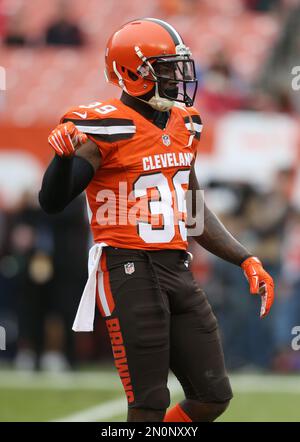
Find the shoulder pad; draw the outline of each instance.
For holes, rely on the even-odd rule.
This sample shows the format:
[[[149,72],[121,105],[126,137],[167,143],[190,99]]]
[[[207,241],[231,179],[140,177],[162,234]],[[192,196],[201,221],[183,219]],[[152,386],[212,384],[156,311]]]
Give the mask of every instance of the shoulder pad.
[[[132,138],[136,132],[136,128],[133,119],[125,118],[121,111],[110,101],[105,102],[96,102],[86,106],[83,105],[72,108],[62,117],[61,122],[72,121],[80,131],[89,135],[92,135],[95,140],[107,142],[111,143]]]

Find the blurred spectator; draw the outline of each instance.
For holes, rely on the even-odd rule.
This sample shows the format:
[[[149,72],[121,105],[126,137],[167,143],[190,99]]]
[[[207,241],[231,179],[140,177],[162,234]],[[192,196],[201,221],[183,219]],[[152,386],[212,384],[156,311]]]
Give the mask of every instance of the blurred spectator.
[[[269,317],[263,322],[259,319],[260,299],[250,296],[247,282],[243,276],[241,269],[198,249],[194,254],[193,271],[201,286],[203,286],[220,324],[225,357],[228,369],[233,370],[248,368],[265,369],[270,366],[274,348],[271,325],[272,321]],[[252,235],[249,231],[248,219],[246,213],[249,201],[257,196],[257,192],[247,184],[224,182],[212,182],[206,192],[206,198],[210,207],[216,211],[226,226],[239,240],[253,251],[253,240]],[[199,258],[201,263],[201,267],[205,269],[205,273],[199,273]],[[206,262],[206,268],[202,262]]]
[[[63,7],[58,18],[54,22],[50,23],[45,32],[45,40],[47,45],[62,46],[84,46],[84,38],[82,32],[77,24],[72,22],[70,18],[65,15],[65,10]]]
[[[74,366],[76,359],[74,352],[74,335],[71,329],[81,294],[86,278],[88,227],[84,215],[84,201],[80,198],[75,200],[62,214],[50,217],[43,213],[31,197],[25,197],[23,204],[19,211],[10,218],[11,228],[9,246],[7,258],[14,262],[17,269],[14,279],[14,285],[13,290],[6,287],[9,296],[15,299],[15,309],[18,314],[19,337],[18,342],[18,351],[15,361],[16,367],[20,369],[32,369],[61,370]]]
[[[3,39],[5,34],[5,31],[6,21],[3,9],[3,4],[2,0],[0,0],[0,44]]]
[[[193,269],[196,278],[206,291],[220,324],[227,366],[232,370],[242,368],[276,369],[282,371],[300,370],[300,361],[290,347],[292,327],[300,324],[300,232],[299,228],[300,216],[292,207],[290,201],[294,180],[294,169],[282,169],[274,176],[273,187],[268,193],[262,193],[245,185],[217,182],[211,184],[206,192],[208,203],[218,214],[228,229],[255,254],[262,258],[267,270],[274,276],[276,287],[275,303],[270,316],[261,321],[259,317],[260,299],[250,296],[248,287],[240,269],[220,260],[192,245],[192,250],[194,254]]]
[[[299,65],[300,47],[300,37],[298,32],[300,24],[300,6],[298,1],[293,5],[294,7],[289,6],[284,14],[280,14],[285,18],[282,22],[282,29],[280,34],[263,66],[260,77],[257,81],[261,90],[266,92],[277,100],[281,111],[296,112],[300,113],[300,101],[299,94],[295,92],[291,86],[293,76],[291,74],[293,67]]]
[[[10,17],[7,21],[4,39],[3,38],[3,43],[8,46],[24,46],[30,43],[27,37],[24,26],[24,19],[22,9]]]
[[[17,330],[17,323],[16,312],[17,308],[16,303],[16,286],[15,279],[18,269],[16,260],[10,255],[8,238],[9,234],[9,218],[7,214],[0,209],[0,324],[6,329],[7,348],[5,352],[0,352],[1,361],[6,361],[13,358],[16,350]]]
[[[215,117],[221,116],[226,112],[242,108],[244,104],[244,87],[240,79],[234,73],[226,56],[223,52],[219,51],[213,57],[207,70],[202,73],[202,87],[199,92],[197,98],[200,104],[201,108],[205,113]]]
[[[247,98],[245,108],[253,111],[266,112],[279,112],[288,114],[292,115],[295,114],[295,108],[292,102],[289,92],[283,89],[277,88],[275,93],[268,92],[261,89],[253,90],[251,94]]]
[[[300,355],[291,349],[292,331],[293,327],[300,325],[300,212],[294,212],[287,221],[282,242],[281,255],[280,283],[278,289],[278,297],[275,312],[275,323],[274,334],[276,341],[276,354],[273,363],[273,369],[282,372],[291,372],[300,370]]]
[[[267,12],[273,9],[279,5],[281,1],[282,0],[244,0],[244,2],[247,8],[251,10],[262,12]]]

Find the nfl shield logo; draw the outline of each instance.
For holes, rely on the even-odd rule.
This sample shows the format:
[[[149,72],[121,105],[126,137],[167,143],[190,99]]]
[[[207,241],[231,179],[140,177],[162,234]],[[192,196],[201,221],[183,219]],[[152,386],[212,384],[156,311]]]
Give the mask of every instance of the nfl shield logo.
[[[130,275],[131,274],[135,271],[135,267],[133,262],[128,262],[128,263],[124,265],[125,273]]]
[[[169,135],[162,135],[162,140],[164,145],[166,146],[170,146],[171,143]]]

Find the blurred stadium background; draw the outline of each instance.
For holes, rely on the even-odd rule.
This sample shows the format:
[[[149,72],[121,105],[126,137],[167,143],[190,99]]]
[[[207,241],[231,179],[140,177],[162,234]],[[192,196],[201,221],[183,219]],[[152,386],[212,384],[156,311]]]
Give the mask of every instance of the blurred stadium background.
[[[194,275],[207,292],[220,324],[227,366],[231,373],[235,396],[231,407],[220,420],[235,421],[300,421],[300,352],[291,350],[292,328],[300,324],[300,92],[292,89],[292,68],[300,64],[300,2],[296,0],[129,0],[52,0],[0,0],[0,183],[0,325],[6,329],[6,351],[0,351],[0,420],[93,420],[112,421],[125,419],[125,401],[117,375],[114,371],[110,347],[103,322],[97,316],[96,333],[71,333],[71,326],[86,277],[87,250],[91,242],[84,209],[84,198],[79,198],[60,215],[49,217],[42,213],[37,202],[37,194],[43,172],[52,154],[47,144],[47,135],[70,106],[105,99],[112,95],[118,96],[119,91],[105,83],[103,75],[104,48],[108,37],[122,23],[138,17],[151,16],[167,20],[181,33],[194,55],[200,80],[197,102],[204,124],[204,131],[197,164],[197,173],[209,204],[237,237],[261,258],[276,280],[276,301],[270,317],[259,321],[259,300],[251,298],[240,269],[216,259],[191,243]],[[172,401],[180,399],[180,389],[171,376]]]

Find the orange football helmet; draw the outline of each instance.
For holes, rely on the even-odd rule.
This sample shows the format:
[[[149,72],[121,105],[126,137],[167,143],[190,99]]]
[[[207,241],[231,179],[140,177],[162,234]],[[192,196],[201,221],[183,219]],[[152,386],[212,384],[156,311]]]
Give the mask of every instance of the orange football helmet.
[[[152,18],[145,18],[132,21],[124,25],[110,37],[106,47],[105,58],[106,67],[105,74],[108,81],[120,87],[130,95],[137,97],[145,96],[150,98],[146,100],[150,105],[156,109],[164,111],[170,109],[175,101],[183,103],[187,106],[192,106],[196,95],[197,83],[194,61],[191,57],[191,53],[176,30],[169,24],[161,20]]]

